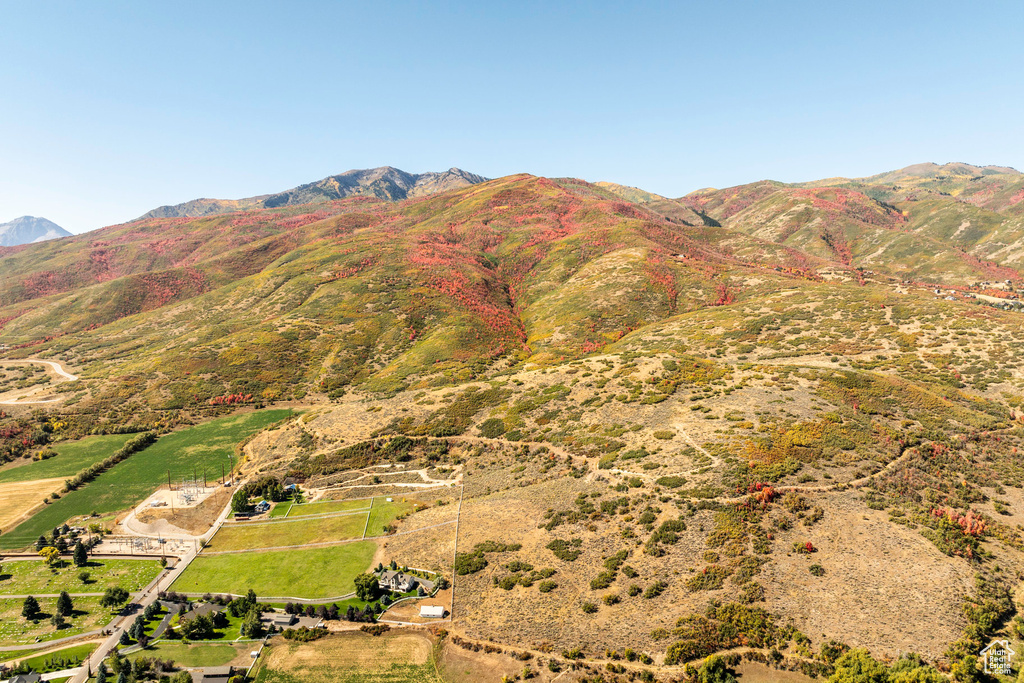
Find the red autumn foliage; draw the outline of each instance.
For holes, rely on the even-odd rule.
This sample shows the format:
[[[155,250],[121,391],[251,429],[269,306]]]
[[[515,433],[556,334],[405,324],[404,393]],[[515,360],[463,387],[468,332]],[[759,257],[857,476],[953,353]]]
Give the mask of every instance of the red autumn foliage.
[[[209,400],[208,404],[212,406],[229,405],[233,405],[249,403],[253,402],[253,395],[251,394],[234,393],[216,397]]]

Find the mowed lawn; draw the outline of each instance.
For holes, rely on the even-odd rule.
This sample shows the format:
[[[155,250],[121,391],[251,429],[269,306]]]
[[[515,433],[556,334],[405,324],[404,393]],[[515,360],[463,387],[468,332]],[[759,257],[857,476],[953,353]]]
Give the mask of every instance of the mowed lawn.
[[[316,515],[350,511],[367,510],[371,507],[371,499],[362,499],[359,500],[319,501],[311,503],[293,505],[287,517],[294,517]]]
[[[69,562],[63,568],[51,569],[41,560],[23,560],[3,562],[0,572],[0,595],[53,594],[65,591],[72,593],[90,593],[103,592],[107,587],[120,586],[133,593],[148,585],[162,570],[157,560],[120,560],[90,559],[86,566],[78,567]],[[90,573],[89,582],[83,584],[78,575],[84,571]]]
[[[171,588],[177,592],[198,594],[211,593],[228,593],[243,596],[251,587],[259,596],[293,598],[323,598],[338,597],[354,592],[354,577],[368,570],[378,546],[373,541],[359,541],[330,547],[228,554],[224,555],[198,555]]]
[[[0,598],[0,646],[8,646],[28,644],[76,635],[106,626],[114,616],[110,610],[99,606],[100,597],[73,597],[73,613],[68,619],[65,627],[58,630],[49,621],[54,610],[57,598],[37,598],[41,611],[40,619],[34,622],[26,620],[21,614],[24,600],[16,598]]]
[[[50,653],[29,658],[22,661],[24,665],[37,672],[43,673],[51,671],[60,671],[66,668],[72,668],[80,664],[98,647],[98,643],[88,643],[69,647]]]
[[[92,482],[52,503],[25,522],[0,537],[0,549],[22,548],[71,518],[82,515],[110,513],[129,508],[140,502],[166,480],[169,472],[172,480],[196,472],[202,477],[205,468],[211,478],[219,478],[222,466],[227,467],[238,443],[267,426],[290,415],[293,411],[285,409],[260,411],[221,418],[163,436],[147,449],[135,454],[99,476]]]
[[[57,455],[46,460],[34,461],[0,471],[0,483],[29,481],[59,477],[69,478],[93,464],[102,460],[111,455],[136,435],[132,434],[92,436],[75,441],[59,443],[51,446],[51,450],[55,451]]]
[[[195,643],[186,645],[179,642],[161,641],[145,650],[141,650],[128,656],[129,661],[142,657],[154,657],[165,660],[173,660],[179,667],[204,667],[225,666],[243,654],[249,662],[248,654],[253,646],[249,643],[240,645]]]
[[[408,631],[392,631],[376,637],[356,631],[328,636],[313,643],[293,643],[278,640],[268,647],[255,683],[408,683],[441,683],[431,659],[433,643],[429,635]]]
[[[208,551],[221,551],[287,547],[361,538],[366,524],[366,513],[355,512],[343,516],[307,519],[297,518],[294,522],[289,520],[263,523],[250,523],[228,524],[221,527],[208,546]]]

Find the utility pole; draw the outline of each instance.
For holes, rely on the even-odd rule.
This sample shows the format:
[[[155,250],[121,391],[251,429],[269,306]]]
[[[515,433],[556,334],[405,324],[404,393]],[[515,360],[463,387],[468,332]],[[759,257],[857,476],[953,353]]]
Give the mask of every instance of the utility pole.
[[[168,486],[169,490],[173,491],[173,488],[171,482],[171,478],[169,470],[168,469],[167,474]]]

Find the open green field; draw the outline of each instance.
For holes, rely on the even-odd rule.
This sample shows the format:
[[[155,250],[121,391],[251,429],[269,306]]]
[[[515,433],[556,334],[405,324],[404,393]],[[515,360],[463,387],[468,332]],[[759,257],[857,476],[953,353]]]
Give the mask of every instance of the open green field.
[[[113,618],[110,610],[99,606],[100,597],[78,597],[73,599],[74,612],[67,620],[66,626],[57,631],[49,622],[56,602],[56,598],[38,598],[42,615],[36,622],[27,621],[21,615],[24,600],[16,598],[0,598],[0,645],[5,646],[28,644],[72,636],[104,627]]]
[[[366,514],[356,514],[334,517],[265,523],[251,523],[224,525],[213,538],[208,547],[210,551],[240,550],[266,548],[276,548],[361,538],[366,522]]]
[[[163,436],[157,442],[100,475],[94,481],[54,502],[8,533],[0,537],[0,549],[23,548],[72,517],[97,513],[113,512],[131,507],[141,501],[167,479],[169,470],[172,478],[189,474],[194,470],[201,474],[206,467],[211,476],[219,475],[222,465],[228,465],[228,456],[233,454],[235,446],[247,437],[291,414],[291,409],[261,411],[225,417]]]
[[[64,567],[53,569],[47,567],[44,561],[26,560],[4,562],[0,571],[0,595],[53,594],[63,590],[73,594],[100,592],[111,586],[120,586],[133,593],[148,585],[162,570],[156,560],[121,560],[91,559],[86,566],[78,567],[68,561]],[[90,572],[89,583],[82,583],[78,575],[83,571]]]
[[[350,511],[367,510],[371,507],[371,499],[362,499],[360,500],[330,501],[321,501],[298,505],[293,505],[288,515],[289,517],[308,516]]]
[[[354,576],[368,570],[377,547],[373,541],[360,541],[331,547],[198,556],[172,586],[172,590],[185,593],[227,593],[243,595],[251,588],[260,596],[316,599],[346,595],[354,591]]]
[[[278,518],[287,516],[293,505],[291,501],[283,501],[276,504],[269,513],[269,518]]]
[[[39,673],[44,673],[73,668],[79,665],[98,647],[98,643],[86,643],[65,648],[48,654],[40,655],[23,660],[22,663]]]
[[[59,443],[50,448],[58,454],[50,459],[31,462],[11,468],[0,470],[0,483],[27,481],[60,477],[70,477],[111,455],[136,435],[132,434],[92,436],[75,441]]]
[[[330,636],[312,643],[294,643],[277,641],[265,650],[256,679],[258,683],[440,683],[432,659],[432,641],[428,635],[406,631],[393,631],[377,637],[355,631]]]
[[[178,665],[184,667],[210,667],[227,665],[241,655],[247,655],[252,648],[250,643],[235,645],[225,643],[211,644],[204,643],[187,645],[174,641],[161,641],[153,645],[127,656],[130,661],[141,657],[155,657],[166,660],[171,659]]]
[[[370,512],[368,525],[366,531],[366,538],[385,535],[384,526],[389,524],[401,515],[413,512],[416,508],[415,504],[408,500],[394,499],[389,504],[384,497],[378,497],[373,499],[373,507]]]

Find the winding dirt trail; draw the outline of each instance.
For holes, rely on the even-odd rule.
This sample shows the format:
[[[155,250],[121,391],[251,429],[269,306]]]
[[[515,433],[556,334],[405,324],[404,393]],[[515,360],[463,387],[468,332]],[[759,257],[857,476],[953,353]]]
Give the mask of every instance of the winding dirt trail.
[[[54,403],[63,401],[63,397],[33,400],[18,400],[21,398],[52,391],[52,385],[42,387],[30,387],[24,390],[13,390],[0,394],[0,405],[28,405]],[[79,377],[67,371],[59,362],[47,360],[31,359],[20,359],[16,360],[0,360],[0,367],[16,367],[31,364],[36,364],[45,366],[58,382],[77,381]]]

